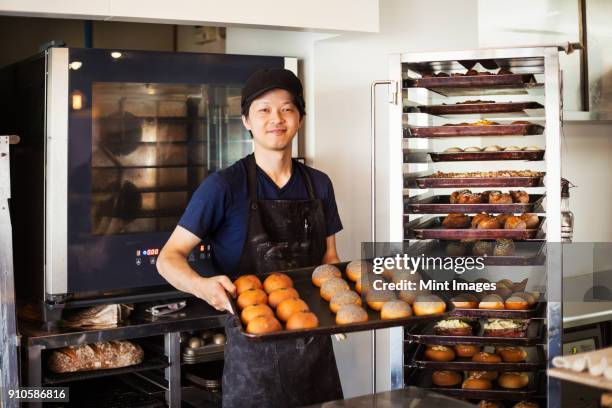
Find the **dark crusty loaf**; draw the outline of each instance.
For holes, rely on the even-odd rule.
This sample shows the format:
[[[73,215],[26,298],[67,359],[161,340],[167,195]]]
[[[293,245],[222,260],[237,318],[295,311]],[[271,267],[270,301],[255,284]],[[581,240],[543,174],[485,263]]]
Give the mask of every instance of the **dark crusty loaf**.
[[[61,348],[52,352],[47,362],[49,370],[58,373],[104,369],[125,367],[141,363],[145,354],[140,346],[129,341],[111,341]]]

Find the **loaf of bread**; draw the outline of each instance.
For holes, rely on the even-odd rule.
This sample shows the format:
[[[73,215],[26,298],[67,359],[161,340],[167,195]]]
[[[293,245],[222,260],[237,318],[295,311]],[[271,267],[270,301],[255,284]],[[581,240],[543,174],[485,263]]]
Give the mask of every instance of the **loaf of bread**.
[[[50,371],[58,373],[84,371],[115,368],[125,367],[138,364],[142,362],[144,357],[144,352],[140,346],[129,341],[112,341],[108,342],[100,342],[76,346],[72,346],[54,350],[48,358],[47,365]]]

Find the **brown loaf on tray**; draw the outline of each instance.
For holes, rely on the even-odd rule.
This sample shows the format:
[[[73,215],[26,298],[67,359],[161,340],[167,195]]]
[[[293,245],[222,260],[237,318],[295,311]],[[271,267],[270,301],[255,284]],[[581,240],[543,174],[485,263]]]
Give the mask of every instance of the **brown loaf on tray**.
[[[140,346],[129,341],[110,341],[62,348],[52,352],[47,362],[48,370],[59,373],[117,368],[139,364],[143,361],[144,353]]]

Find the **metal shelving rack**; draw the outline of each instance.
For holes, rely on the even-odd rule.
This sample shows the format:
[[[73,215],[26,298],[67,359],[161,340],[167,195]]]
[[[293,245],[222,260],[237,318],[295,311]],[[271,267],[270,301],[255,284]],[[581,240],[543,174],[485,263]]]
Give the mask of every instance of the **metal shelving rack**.
[[[410,223],[405,224],[404,199],[427,190],[405,189],[404,180],[406,176],[417,176],[443,168],[449,163],[431,163],[427,157],[427,150],[431,151],[435,142],[438,151],[445,149],[444,141],[424,139],[405,139],[403,130],[408,124],[424,126],[437,124],[473,121],[449,117],[441,118],[421,113],[409,118],[404,108],[416,100],[422,105],[442,102],[450,104],[467,99],[478,99],[478,95],[487,95],[487,99],[503,98],[512,95],[512,101],[537,99],[545,108],[534,117],[525,118],[545,126],[544,136],[537,141],[543,143],[546,150],[544,160],[540,162],[497,163],[493,162],[471,162],[472,168],[466,163],[454,163],[455,168],[446,171],[479,171],[505,169],[525,169],[545,171],[544,186],[538,190],[546,194],[545,205],[542,214],[546,216],[545,250],[546,254],[544,281],[542,287],[545,291],[548,300],[545,320],[547,329],[545,341],[549,361],[562,352],[562,265],[560,201],[561,161],[560,143],[562,131],[562,76],[559,65],[559,51],[572,52],[572,44],[565,46],[549,46],[442,52],[393,54],[389,58],[389,80],[375,82],[372,89],[379,84],[390,84],[393,96],[388,108],[389,150],[388,165],[388,186],[389,235],[386,241],[417,243],[407,232],[419,219],[413,214],[408,215]],[[458,92],[456,96],[444,95],[422,88],[404,89],[402,81],[410,77],[417,77],[424,72],[464,72],[478,62],[485,68],[502,67],[509,69],[514,73],[533,74],[539,85],[517,89],[509,89],[493,92],[482,89],[477,92]],[[389,375],[392,389],[403,388],[406,384],[404,377],[404,330],[400,327],[391,330],[389,334]],[[560,406],[560,393],[558,380],[548,379],[547,384],[548,406],[553,407]],[[404,163],[404,153],[410,153],[410,163]],[[481,143],[496,144],[485,137]],[[375,140],[375,122],[373,121],[373,145]],[[509,144],[518,144],[514,136]],[[524,141],[521,145],[539,144]],[[487,115],[476,115],[475,121]],[[465,146],[480,143],[474,140]],[[463,143],[452,141],[451,146]],[[375,163],[373,155],[373,175]],[[373,94],[373,113],[375,107]],[[375,223],[373,229],[375,239]]]

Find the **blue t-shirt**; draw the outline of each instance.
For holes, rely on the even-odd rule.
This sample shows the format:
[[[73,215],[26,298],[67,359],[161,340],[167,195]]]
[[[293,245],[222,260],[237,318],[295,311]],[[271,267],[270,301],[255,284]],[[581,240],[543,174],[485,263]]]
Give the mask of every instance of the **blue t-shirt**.
[[[216,271],[223,274],[231,274],[238,265],[246,237],[249,208],[249,200],[247,182],[247,172],[245,161],[241,160],[229,167],[209,175],[196,190],[178,224],[212,245],[212,261]],[[277,200],[303,200],[309,198],[308,191],[302,175],[294,163],[289,181],[280,189],[267,174],[257,166],[257,185],[258,199]],[[331,181],[326,174],[310,167],[302,165],[310,177],[316,197],[322,200],[327,237],[343,229],[339,215]]]

